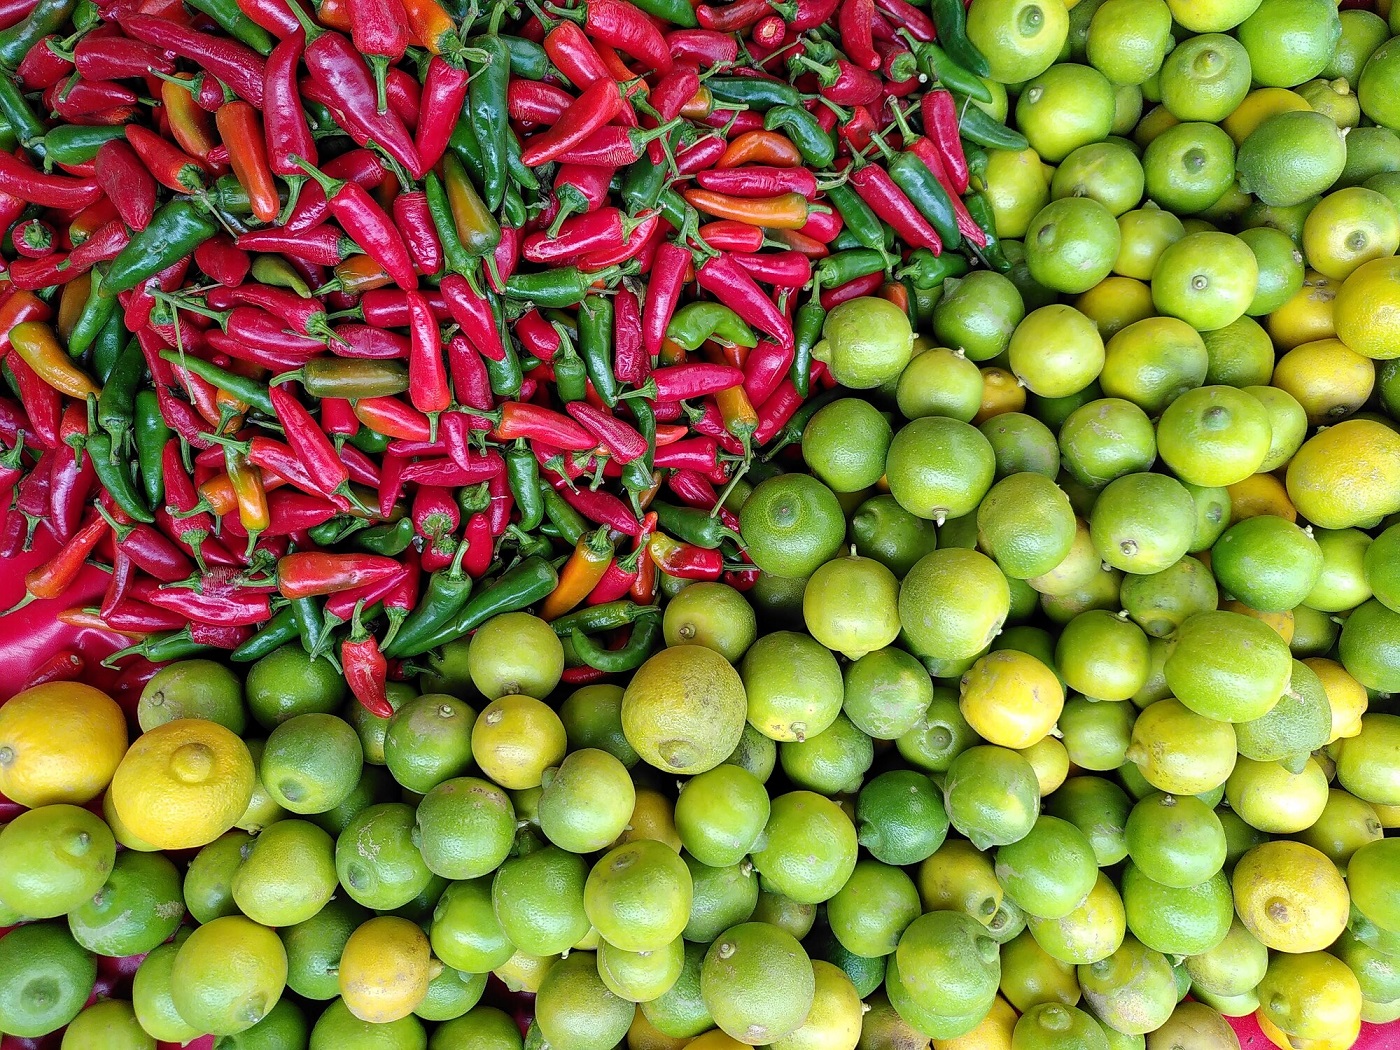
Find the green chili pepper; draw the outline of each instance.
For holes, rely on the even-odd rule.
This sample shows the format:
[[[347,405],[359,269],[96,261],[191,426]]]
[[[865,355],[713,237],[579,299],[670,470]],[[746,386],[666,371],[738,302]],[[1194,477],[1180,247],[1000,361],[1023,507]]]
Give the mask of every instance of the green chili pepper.
[[[429,171],[425,179],[425,189],[430,215],[442,245],[447,270],[465,276],[475,271],[475,265],[458,236],[444,188],[436,173]]]
[[[473,181],[478,185],[482,184],[485,177],[480,147],[472,130],[471,124],[465,119],[461,119],[455,126],[452,134],[449,139],[449,149],[458,159],[469,173]]]
[[[506,298],[529,300],[539,307],[565,308],[579,304],[597,281],[607,282],[621,272],[620,266],[585,273],[576,267],[569,266],[547,270],[513,275],[506,281]]]
[[[499,361],[484,356],[484,362],[492,391],[498,397],[513,398],[519,394],[524,382],[523,367],[515,348],[515,341],[504,329],[504,313],[495,294],[488,291],[486,296],[496,323],[504,355]]]
[[[457,495],[458,504],[464,517],[468,517],[472,514],[485,511],[489,507],[490,501],[489,485],[485,482],[477,484],[459,489]]]
[[[556,390],[561,401],[565,403],[584,400],[586,396],[587,372],[583,361],[576,353],[571,339],[561,336],[560,346],[552,362],[554,371]]]
[[[810,373],[813,347],[820,341],[827,312],[820,302],[819,289],[814,289],[813,296],[796,309],[794,316],[794,356],[789,375],[798,394],[806,398],[810,388]],[[868,251],[868,249],[855,249],[852,251]]]
[[[718,517],[701,508],[678,506],[659,502],[653,502],[650,509],[657,513],[657,522],[662,530],[685,542],[709,549],[716,549],[727,539],[742,545],[741,536],[725,526]]]
[[[394,522],[375,525],[355,534],[352,542],[356,548],[367,552],[389,556],[396,556],[403,553],[411,544],[415,534],[414,526],[411,518],[405,516]]]
[[[896,279],[909,279],[914,288],[921,290],[938,288],[947,278],[959,276],[969,271],[969,264],[964,256],[946,252],[937,257],[927,248],[918,248],[911,253],[905,265],[895,272]]]
[[[501,234],[499,225],[492,211],[481,197],[455,154],[448,154],[443,160],[445,194],[457,236],[469,256],[480,256],[492,251],[499,243]]]
[[[503,573],[491,586],[472,597],[436,631],[431,633],[418,650],[400,649],[396,638],[393,646],[396,656],[411,656],[466,635],[488,619],[501,613],[519,611],[543,599],[558,585],[558,575],[552,564],[541,557],[530,557]]]
[[[505,46],[509,56],[511,75],[522,79],[536,81],[544,79],[551,71],[551,63],[547,53],[541,44],[522,37],[503,34],[499,37]]]
[[[766,130],[784,130],[810,167],[822,169],[829,167],[835,159],[836,144],[832,136],[821,125],[813,114],[801,106],[784,105],[769,109],[765,115],[764,126]]]
[[[865,248],[860,239],[848,228],[844,226],[832,241],[828,243],[828,250],[833,253],[838,253]]]
[[[884,270],[887,262],[887,257],[883,252],[868,248],[854,248],[833,254],[819,260],[814,267],[813,274],[823,287],[831,288],[838,287],[858,278]]]
[[[98,397],[97,424],[110,435],[114,447],[121,450],[132,430],[136,393],[145,376],[145,358],[140,346],[134,340],[126,347]]]
[[[468,94],[467,111],[472,131],[481,151],[484,196],[490,211],[494,212],[503,202],[507,188],[509,124],[505,119],[510,68],[509,50],[496,34],[492,33],[479,36],[470,41],[470,46],[483,52],[482,58],[475,63]]]
[[[967,37],[966,11],[962,0],[931,0],[931,14],[935,25],[937,37],[952,59],[965,69],[980,77],[990,76],[990,62]]]
[[[390,438],[367,427],[361,426],[356,432],[348,437],[348,443],[357,449],[371,455],[376,455],[384,453],[391,442]]]
[[[660,194],[656,202],[656,207],[661,217],[676,229],[695,229],[699,224],[699,213],[674,188],[666,187]]]
[[[163,505],[165,491],[162,459],[164,449],[173,434],[161,411],[158,396],[154,390],[144,389],[136,394],[134,403],[133,426],[138,468],[142,484],[142,490],[148,504],[154,508]]]
[[[508,485],[520,515],[520,520],[516,526],[522,533],[532,532],[542,522],[544,514],[544,504],[540,491],[541,480],[537,459],[523,440],[517,440],[514,446],[506,450],[504,455]]]
[[[187,199],[174,199],[161,206],[145,229],[138,232],[112,262],[103,283],[105,292],[114,296],[133,287],[190,254],[202,243],[217,234],[219,228]]]
[[[245,189],[234,175],[229,174],[220,177],[216,180],[214,190],[209,196],[210,203],[219,210],[230,215],[241,216],[251,215],[252,209],[251,202]]]
[[[803,97],[796,88],[784,82],[763,77],[727,76],[712,76],[705,82],[718,108],[723,109],[726,103],[745,106],[749,109],[762,112],[780,106],[802,107]]]
[[[511,184],[507,187],[500,211],[500,220],[506,225],[513,228],[518,228],[529,221],[530,215],[520,191],[515,185]]]
[[[430,641],[448,622],[460,612],[471,596],[474,584],[473,578],[461,570],[461,561],[467,545],[460,544],[457,554],[449,568],[431,574],[423,598],[403,621],[385,652],[388,656],[416,655],[431,647]]]
[[[46,155],[46,128],[24,97],[15,81],[8,77],[0,77],[0,112],[20,144],[42,156]]]
[[[942,240],[945,251],[954,251],[962,244],[962,236],[952,204],[947,192],[922,159],[913,153],[904,152],[895,154],[887,160],[887,170],[891,178],[935,229]]]
[[[507,148],[507,164],[509,176],[515,186],[528,190],[538,190],[540,186],[539,178],[535,170],[524,164],[522,157],[522,149],[518,136],[508,127],[506,140]]]
[[[588,295],[579,306],[579,325],[580,335],[578,351],[596,392],[608,408],[616,407],[620,388],[612,370],[612,337],[614,312],[611,300],[601,295]]]
[[[185,659],[212,650],[212,646],[193,641],[187,625],[179,630],[150,635],[138,643],[111,654],[102,661],[103,666],[113,667],[126,656],[139,655],[154,663]]]
[[[92,346],[92,369],[99,381],[105,383],[116,365],[127,343],[127,334],[124,319],[115,313],[103,326]]]
[[[335,516],[308,529],[308,534],[314,543],[322,547],[332,546],[343,541],[357,532],[367,528],[368,522],[364,519],[345,514]]]
[[[863,247],[877,251],[883,251],[885,247],[884,225],[854,189],[845,183],[829,187],[826,191],[827,198],[840,214],[844,223],[843,233],[849,232]]]
[[[69,335],[68,348],[70,355],[77,357],[86,352],[94,343],[105,326],[118,312],[118,299],[105,289],[104,266],[93,269],[89,294]]]
[[[73,13],[76,0],[38,0],[38,2],[21,21],[0,32],[0,66],[13,71],[32,48],[39,45],[44,36],[60,32]]]
[[[102,145],[107,142],[125,137],[124,124],[115,127],[62,124],[49,129],[44,135],[45,156],[51,163],[76,165],[92,161]]]
[[[694,10],[688,0],[634,0],[634,5],[649,15],[658,18],[671,25],[683,28],[695,28],[698,24]]]
[[[265,56],[270,54],[275,44],[271,36],[240,9],[235,0],[189,0],[190,6],[210,17],[232,37]]]
[[[610,673],[618,673],[636,670],[650,655],[661,629],[659,620],[653,617],[638,622],[634,627],[626,644],[616,650],[605,649],[586,635],[576,630],[570,634],[576,655],[585,663],[594,669]]]
[[[234,649],[229,655],[230,661],[242,663],[254,662],[299,638],[297,617],[291,606],[285,606],[277,612],[250,638]]]
[[[952,59],[946,51],[935,42],[920,43],[915,53],[920,72],[954,92],[990,104],[994,100],[991,91],[978,76]]]
[[[979,107],[970,103],[965,96],[955,96],[958,103],[960,132],[963,137],[981,146],[1012,151],[1026,150],[1029,145],[1027,138],[1020,132],[1010,128]]]
[[[296,622],[297,633],[304,651],[314,656],[319,655],[328,643],[328,631],[321,604],[314,598],[306,597],[291,600],[289,607],[292,611]]]
[[[263,381],[235,374],[202,359],[189,355],[181,355],[178,351],[166,350],[161,352],[161,358],[175,365],[182,367],[270,417],[276,418],[266,385]]]
[[[588,523],[549,483],[542,482],[540,488],[545,513],[548,519],[557,529],[560,537],[571,547],[575,546],[579,540],[589,529]]]
[[[590,634],[619,629],[644,619],[655,618],[660,611],[657,605],[642,605],[626,599],[622,599],[583,608],[556,618],[550,625],[559,637],[567,637],[575,630]]]
[[[640,494],[651,488],[654,483],[653,462],[656,434],[656,422],[654,410],[650,401],[644,398],[630,400],[629,405],[637,428],[647,442],[647,452],[629,461],[622,469],[622,483],[636,503]],[[637,506],[639,517],[641,508]]]
[[[399,360],[359,359],[320,357],[307,362],[302,369],[282,375],[299,379],[307,393],[316,398],[341,398],[349,400],[383,396],[393,396],[409,389],[408,367]]]
[[[630,214],[635,215],[645,210],[655,207],[662,192],[666,187],[668,174],[665,163],[654,163],[648,153],[627,167],[623,175],[620,193],[624,204]]]
[[[712,338],[739,346],[751,348],[757,346],[757,337],[752,328],[731,309],[715,302],[704,301],[690,303],[677,310],[668,325],[665,337],[691,352],[698,350],[703,343]]]
[[[965,204],[970,215],[987,238],[987,244],[978,251],[992,268],[1002,273],[1012,270],[1012,264],[1005,254],[996,231],[995,215],[990,201],[983,192],[974,192],[965,197]]]
[[[988,152],[983,148],[976,146],[967,147],[965,143],[965,153],[970,177],[974,185],[985,184],[985,179],[989,157]]]
[[[312,291],[300,273],[282,256],[263,253],[258,253],[253,258],[250,271],[254,279],[260,283],[289,289],[303,298],[312,298]]]
[[[91,426],[84,440],[84,445],[98,480],[107,490],[118,507],[135,521],[151,524],[155,518],[134,485],[130,470],[131,465],[127,456],[115,454],[110,435]]]
[[[18,147],[19,143],[13,128],[9,126],[8,122],[0,118],[0,148],[10,152],[14,150]],[[42,155],[42,144],[41,142],[40,149],[35,151]]]

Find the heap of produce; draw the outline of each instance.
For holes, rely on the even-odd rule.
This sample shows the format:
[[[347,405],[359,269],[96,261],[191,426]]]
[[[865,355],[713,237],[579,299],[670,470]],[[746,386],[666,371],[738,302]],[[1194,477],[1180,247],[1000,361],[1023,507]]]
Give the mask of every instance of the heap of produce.
[[[23,604],[126,646],[55,652],[0,713],[0,1030],[25,1050],[681,1050],[1233,1050],[1238,1017],[1287,1050],[1343,1048],[1400,1009],[1400,657],[1400,36],[1400,11],[1317,0],[500,0],[0,0],[0,486],[0,559],[26,558]]]

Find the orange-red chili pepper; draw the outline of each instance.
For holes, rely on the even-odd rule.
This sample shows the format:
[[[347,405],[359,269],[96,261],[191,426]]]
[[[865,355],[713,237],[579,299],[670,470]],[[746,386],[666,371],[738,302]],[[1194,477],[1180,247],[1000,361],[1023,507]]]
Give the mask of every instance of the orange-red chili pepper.
[[[101,387],[74,363],[66,351],[59,344],[53,329],[47,323],[27,321],[14,326],[9,333],[10,343],[14,350],[30,367],[41,380],[60,393],[73,398],[83,399],[100,394]]]
[[[221,105],[215,116],[216,125],[224,145],[228,150],[233,173],[247,194],[254,216],[266,224],[277,219],[281,207],[276,182],[269,164],[262,122],[256,110],[247,102],[236,100]]]
[[[560,571],[558,585],[541,603],[539,615],[548,622],[570,611],[586,598],[602,578],[614,558],[614,549],[608,538],[608,528],[604,526],[580,538],[568,560]]]
[[[11,612],[35,600],[59,598],[77,577],[88,557],[107,534],[110,525],[97,511],[90,511],[90,516],[74,535],[46,562],[29,571],[25,576],[25,597],[7,612]]]
[[[186,86],[170,80],[162,81],[161,90],[162,107],[166,115],[170,131],[176,142],[185,152],[214,167],[209,160],[210,153],[218,146],[211,115],[199,106],[192,91],[193,83]],[[193,81],[193,75],[180,73],[173,75],[180,81]]]
[[[808,221],[808,201],[799,193],[787,193],[765,198],[740,198],[701,189],[686,189],[682,194],[686,201],[699,210],[722,219],[728,219],[770,229],[800,229]]]
[[[395,283],[382,266],[366,254],[352,256],[336,264],[334,268],[335,277],[340,283],[340,290],[348,294],[355,295],[375,289],[387,287]]]
[[[243,453],[232,446],[225,446],[225,466],[236,501],[239,521],[248,534],[250,551],[258,535],[270,525],[271,521],[268,500],[261,469],[249,463]]]
[[[733,386],[717,392],[714,396],[728,431],[742,442],[747,453],[751,446],[752,438],[758,423],[757,412],[742,386]]]
[[[317,6],[315,16],[318,23],[325,27],[337,30],[343,33],[350,33],[352,29],[352,23],[349,9],[355,0],[324,0]]]
[[[60,296],[55,326],[61,339],[66,343],[90,296],[92,277],[90,271],[75,278],[64,285]],[[25,291],[21,294],[31,294]]]
[[[901,282],[888,282],[881,287],[880,297],[895,305],[907,314],[909,307],[909,297],[907,288]]]
[[[452,18],[437,0],[403,0],[403,6],[410,30],[420,44],[433,55],[451,54],[461,49],[462,43]]]
[[[741,134],[731,141],[715,166],[719,168],[730,168],[752,163],[782,167],[797,167],[803,164],[802,155],[790,139],[778,132],[765,130],[751,130]]]

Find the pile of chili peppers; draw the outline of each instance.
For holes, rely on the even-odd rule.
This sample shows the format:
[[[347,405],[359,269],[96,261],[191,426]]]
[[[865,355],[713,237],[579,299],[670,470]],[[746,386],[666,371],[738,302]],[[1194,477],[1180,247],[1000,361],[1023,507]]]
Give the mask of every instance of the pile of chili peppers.
[[[165,0],[0,0],[0,212],[7,262],[0,305],[0,369],[14,397],[0,399],[0,485],[8,490],[0,557],[28,547],[38,528],[53,533],[59,551],[26,577],[27,600],[60,598],[85,562],[111,571],[100,607],[67,609],[64,622],[122,631],[153,662],[218,648],[245,662],[295,640],[340,666],[364,705],[385,714],[385,681],[497,613],[534,606],[565,639],[571,683],[637,667],[658,640],[657,573],[750,586],[755,576],[724,500],[759,450],[789,446],[833,383],[812,355],[827,311],[852,298],[881,295],[915,314],[945,279],[978,264],[1008,269],[977,182],[984,147],[1023,148],[1026,141],[987,113],[986,60],[966,41],[962,0],[933,0],[929,12],[901,0],[575,0],[462,8],[442,0]]]

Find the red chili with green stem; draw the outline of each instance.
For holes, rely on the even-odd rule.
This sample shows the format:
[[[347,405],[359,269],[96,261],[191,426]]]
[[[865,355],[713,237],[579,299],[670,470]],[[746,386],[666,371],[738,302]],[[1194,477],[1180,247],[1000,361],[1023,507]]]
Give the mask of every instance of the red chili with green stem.
[[[506,350],[497,328],[491,303],[473,287],[470,281],[458,274],[448,274],[440,283],[440,289],[451,317],[461,328],[471,344],[485,357],[494,361],[503,361],[506,356]]]
[[[451,405],[452,397],[442,353],[440,337],[437,321],[425,299],[415,292],[409,294],[410,331],[409,388],[410,399],[414,407],[428,415],[435,433],[437,416]]]
[[[360,618],[361,609],[357,608],[352,617],[352,631],[341,644],[340,657],[343,673],[351,692],[366,711],[378,718],[390,718],[395,712],[387,697],[388,662],[381,652],[377,639],[365,629]]]
[[[234,93],[258,108],[262,108],[264,101],[264,59],[251,48],[229,38],[202,33],[169,19],[149,15],[134,14],[121,16],[119,21],[127,35],[156,46],[195,63],[228,86]]]
[[[413,291],[419,285],[407,247],[390,217],[364,188],[355,182],[333,179],[301,158],[293,158],[316,182],[325,194],[331,213],[356,243],[385,270],[400,288]]]
[[[272,51],[266,62],[264,78],[265,83],[264,128],[267,155],[272,172],[284,180],[288,187],[288,200],[278,219],[284,223],[295,209],[307,176],[291,158],[300,157],[312,164],[318,163],[318,150],[301,102],[297,77],[305,45],[305,34],[298,28],[296,32],[285,36]]]
[[[610,183],[616,171],[605,167],[564,164],[559,166],[553,182],[553,195],[556,209],[547,231],[550,236],[557,236],[564,221],[573,215],[587,213],[600,209],[608,199]]]
[[[417,190],[399,194],[394,200],[392,207],[393,216],[405,240],[416,267],[424,275],[437,274],[443,267],[444,261],[443,248],[429,210],[427,195],[422,191]]]
[[[415,141],[422,165],[426,170],[435,167],[446,151],[468,95],[470,76],[468,71],[453,65],[436,55],[429,62],[424,81]],[[512,81],[512,83],[529,83],[522,81]]]
[[[635,6],[622,0],[585,0],[575,8],[564,9],[551,4],[549,8],[552,14],[581,21],[588,35],[603,44],[616,49],[664,75],[672,69],[673,58],[662,34],[651,19]]]
[[[615,81],[608,77],[593,81],[566,109],[551,128],[532,137],[525,144],[521,159],[527,166],[536,167],[558,158],[587,140],[594,132],[608,124],[620,113],[623,105],[623,96]]]
[[[386,113],[385,78],[390,64],[401,60],[411,39],[406,13],[400,0],[356,0],[348,5],[350,17],[353,43],[369,62],[375,80],[377,112]]]

